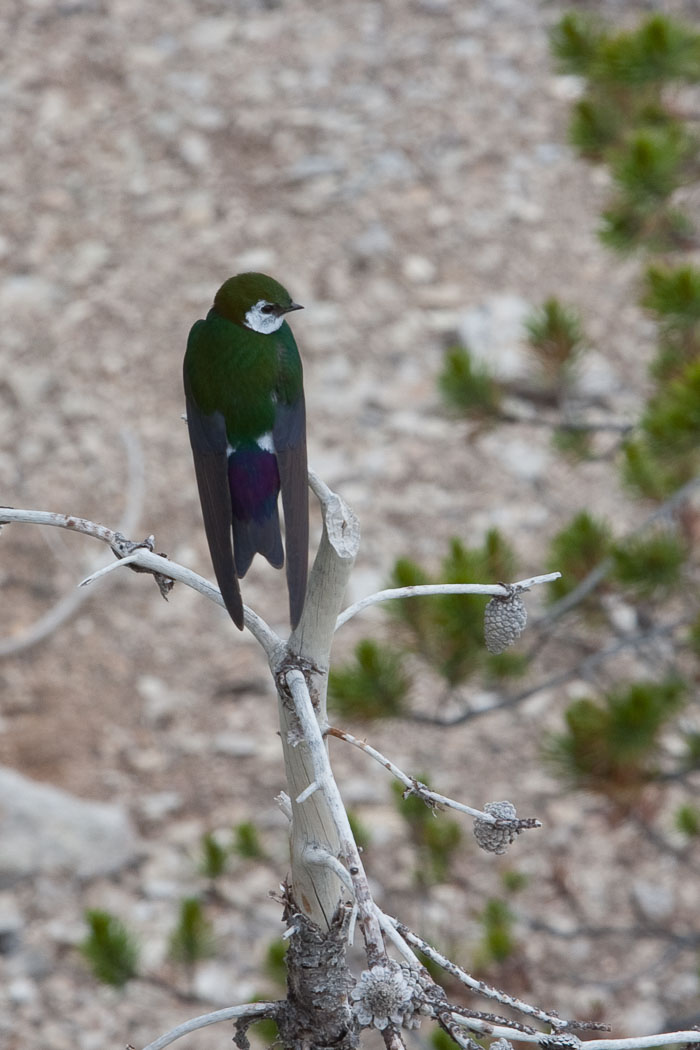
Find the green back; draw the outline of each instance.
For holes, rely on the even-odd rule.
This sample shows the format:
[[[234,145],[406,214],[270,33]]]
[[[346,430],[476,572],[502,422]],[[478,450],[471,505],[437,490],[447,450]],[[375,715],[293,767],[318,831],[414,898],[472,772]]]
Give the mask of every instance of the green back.
[[[290,326],[285,322],[278,331],[270,335],[259,334],[222,317],[212,309],[205,320],[196,322],[189,335],[184,367],[190,384],[191,395],[199,411],[208,416],[216,412],[224,415],[228,440],[231,445],[258,437],[273,430],[277,400],[291,405],[302,395],[302,366]]]

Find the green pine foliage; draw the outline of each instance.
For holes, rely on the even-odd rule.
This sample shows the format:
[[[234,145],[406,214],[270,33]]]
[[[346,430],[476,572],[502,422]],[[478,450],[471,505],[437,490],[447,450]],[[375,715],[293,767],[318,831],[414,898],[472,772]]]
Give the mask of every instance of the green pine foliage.
[[[673,486],[657,459],[652,453],[646,442],[640,437],[628,439],[623,448],[622,476],[625,483],[631,490],[652,500],[661,501],[672,490]]]
[[[257,829],[251,821],[244,821],[233,828],[232,852],[244,859],[254,860],[263,859],[265,855]]]
[[[691,624],[688,633],[688,643],[692,651],[697,658],[700,659],[700,613]]]
[[[617,194],[603,214],[601,238],[608,246],[621,251],[630,251],[642,242],[652,250],[661,252],[670,251],[683,246],[692,234],[691,222],[669,202],[673,194],[689,177],[685,167],[695,150],[695,144],[677,123],[669,121],[666,126],[639,130],[626,138],[624,144],[610,152],[609,159],[613,179],[617,188]]]
[[[583,350],[585,341],[581,318],[578,311],[561,303],[556,297],[549,297],[525,322],[528,344],[547,384],[560,396],[565,393],[573,372]]]
[[[612,100],[598,97],[600,93],[596,92],[577,101],[574,106],[569,128],[569,139],[572,145],[585,157],[590,160],[601,160],[607,150],[614,146],[619,139],[624,125],[624,111],[622,107],[615,105]]]
[[[696,838],[700,837],[700,809],[695,805],[689,803],[680,806],[676,812],[675,817],[675,824],[677,829],[688,838]]]
[[[599,792],[619,802],[633,803],[644,786],[656,778],[661,733],[682,708],[686,698],[686,685],[676,678],[658,682],[637,682],[606,694],[600,702],[586,697],[574,702],[567,709],[565,715],[566,731],[547,735],[543,750],[545,761],[556,776],[572,789]]]
[[[476,952],[475,965],[476,970],[487,970],[494,964],[503,964],[508,958],[512,956],[517,946],[513,931],[514,917],[506,901],[498,898],[490,898],[479,918],[483,931],[481,940]]]
[[[269,944],[265,954],[264,969],[266,975],[276,986],[284,988],[286,984],[287,971],[286,964],[286,958],[287,942],[280,939],[276,939]]]
[[[205,877],[213,881],[222,875],[226,868],[228,860],[228,850],[221,844],[213,833],[207,832],[202,837],[200,846],[201,850],[199,866],[200,873]]]
[[[641,421],[639,434],[625,444],[624,480],[644,495],[656,499],[665,498],[682,485],[696,476],[700,468],[700,357],[686,367],[676,378],[664,385],[648,403]]]
[[[592,455],[591,434],[585,430],[560,425],[553,430],[552,443],[558,453],[575,462],[591,459]]]
[[[651,265],[645,274],[645,288],[642,303],[654,316],[659,326],[659,349],[651,370],[654,378],[661,382],[671,380],[681,375],[687,366],[700,359],[700,269],[690,265],[674,267]]]
[[[441,813],[437,813],[416,795],[409,795],[404,798],[404,789],[400,783],[396,782],[392,785],[397,802],[398,811],[407,824],[411,839],[417,851],[417,861],[416,876],[420,884],[427,885],[443,882],[447,879],[453,858],[459,848],[462,838],[460,824]],[[419,781],[429,786],[427,778],[420,775]]]
[[[495,676],[519,671],[520,663],[508,659],[509,654],[489,658],[483,643],[483,599],[468,595],[442,595],[431,597],[406,599],[393,603],[392,613],[404,624],[407,631],[409,648],[424,658],[444,679],[450,687],[458,685],[479,669],[486,668]],[[453,538],[433,581],[420,566],[406,559],[397,560],[390,586],[408,586],[428,582],[463,583],[513,579],[514,574],[515,554],[497,529],[488,532],[482,547],[470,548],[457,538]]]
[[[101,982],[118,987],[122,987],[137,974],[139,951],[138,943],[121,920],[104,910],[92,909],[85,912],[85,918],[90,931],[80,947],[81,953],[89,965],[95,977]]]
[[[215,950],[215,941],[212,924],[207,917],[201,900],[197,897],[189,897],[181,900],[178,922],[170,936],[168,954],[171,960],[190,969],[198,962],[214,954]]]
[[[279,1030],[276,1021],[271,1018],[262,1018],[261,1020],[254,1022],[254,1031],[262,1043],[268,1047],[272,1047],[277,1045],[279,1041]]]
[[[454,1050],[458,1045],[444,1029],[438,1027],[434,1027],[431,1032],[429,1038],[432,1050]]]
[[[678,536],[668,530],[658,530],[647,536],[633,537],[625,541],[614,545],[612,552],[614,563],[614,575],[619,583],[634,590],[641,597],[647,597],[660,592],[668,592],[679,583],[687,556],[687,549]]]
[[[401,714],[410,684],[410,679],[403,667],[402,655],[387,645],[383,645],[371,639],[363,639],[356,645],[354,663],[330,672],[328,687],[329,701],[335,712],[347,717],[369,719],[384,717],[394,717]]]
[[[663,252],[685,245],[691,231],[689,220],[671,203],[675,190],[697,174],[697,143],[685,124],[675,116],[667,100],[668,85],[700,81],[700,33],[662,14],[652,14],[632,30],[614,32],[585,13],[566,14],[551,33],[551,48],[561,71],[583,77],[586,83],[584,96],[575,104],[569,131],[570,140],[586,158],[610,163],[617,194],[605,213],[601,236],[613,248],[627,252],[641,243]]]
[[[692,731],[684,734],[684,741],[686,752],[683,758],[683,764],[686,771],[695,771],[700,769],[700,731]]]
[[[559,71],[585,77],[594,76],[594,69],[602,44],[606,38],[605,29],[600,20],[586,13],[582,14],[572,12],[565,15],[553,29],[550,42],[552,52],[558,61]]]
[[[671,81],[697,82],[700,78],[700,34],[678,22],[661,14],[655,14],[644,20],[637,29],[606,36],[601,43],[599,58],[603,75],[610,75],[616,82],[636,87],[647,85],[662,86]]]
[[[561,530],[552,539],[547,563],[549,571],[555,571],[563,566],[565,571],[562,577],[548,587],[548,599],[553,602],[563,597],[576,587],[610,552],[612,540],[610,530],[606,523],[594,517],[586,511],[581,511]]]
[[[475,362],[466,346],[454,345],[445,350],[443,369],[438,378],[438,385],[446,404],[451,408],[474,419],[489,419],[497,416],[500,404],[500,392],[497,384],[485,367]]]
[[[401,627],[400,635],[394,630],[394,645],[383,644],[373,639],[364,639],[356,646],[353,662],[331,671],[329,678],[329,700],[334,710],[346,716],[361,718],[398,717],[404,712],[412,678],[405,663],[409,656],[421,658],[451,689],[479,670],[496,679],[523,674],[527,667],[528,656],[520,653],[489,654],[483,643],[483,598],[469,595],[440,595],[400,599],[387,605],[387,612]],[[498,529],[489,531],[481,547],[469,548],[457,537],[450,541],[447,553],[434,577],[409,558],[397,559],[389,587],[407,587],[432,583],[468,583],[513,579],[515,556]]]
[[[366,849],[370,843],[371,837],[370,831],[366,824],[360,819],[354,811],[348,810],[347,812],[348,820],[355,842],[360,849]]]
[[[512,894],[522,891],[529,884],[530,878],[524,873],[512,868],[503,871],[501,875],[501,880],[505,891]]]

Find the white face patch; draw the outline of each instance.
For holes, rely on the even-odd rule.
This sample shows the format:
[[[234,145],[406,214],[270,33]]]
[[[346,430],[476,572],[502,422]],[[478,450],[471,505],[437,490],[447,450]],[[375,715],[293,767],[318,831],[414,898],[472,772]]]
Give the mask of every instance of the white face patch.
[[[270,334],[278,330],[284,322],[284,314],[278,314],[270,309],[275,304],[271,304],[265,300],[259,300],[255,305],[248,310],[245,316],[245,324],[252,330],[261,334]]]

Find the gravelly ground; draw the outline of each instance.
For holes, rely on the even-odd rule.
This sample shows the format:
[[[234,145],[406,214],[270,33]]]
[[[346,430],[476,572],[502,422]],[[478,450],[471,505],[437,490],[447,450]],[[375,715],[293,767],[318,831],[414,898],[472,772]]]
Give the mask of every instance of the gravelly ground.
[[[358,511],[364,534],[352,598],[382,585],[397,552],[436,561],[453,534],[476,540],[495,522],[517,542],[524,576],[539,571],[542,546],[574,508],[592,505],[623,531],[645,511],[622,499],[608,462],[569,467],[551,452],[546,433],[523,427],[475,435],[442,413],[434,384],[444,346],[466,312],[506,293],[537,304],[552,293],[578,305],[609,372],[608,405],[615,418],[632,418],[642,402],[654,332],[634,303],[638,263],[611,258],[594,236],[607,188],[605,174],[579,162],[563,143],[573,82],[553,75],[546,31],[562,10],[558,4],[521,0],[255,3],[184,0],[171,4],[6,0],[0,11],[0,313],[0,503],[72,512],[117,526],[125,504],[124,428],[142,444],[145,493],[135,537],[150,532],[171,556],[209,574],[182,412],[180,368],[187,332],[226,275],[251,267],[274,273],[307,308],[293,323],[305,362],[311,463]],[[146,839],[146,859],[114,881],[43,877],[11,889],[22,913],[22,948],[0,961],[0,1032],[11,1050],[137,1046],[184,1016],[266,990],[256,971],[266,946],[279,932],[279,909],[265,897],[285,872],[285,844],[273,797],[282,788],[273,706],[263,661],[250,639],[234,636],[222,613],[180,587],[166,606],[149,581],[125,574],[93,591],[75,619],[40,646],[2,662],[3,710],[0,761],[84,797],[123,802]],[[556,723],[568,694],[560,692],[452,733],[389,725],[373,729],[371,738],[412,771],[433,770],[436,786],[471,802],[507,797],[546,820],[547,830],[523,841],[502,865],[467,849],[451,885],[420,895],[412,882],[410,851],[381,771],[339,752],[338,768],[349,797],[375,833],[368,861],[384,882],[383,902],[469,962],[478,933],[475,917],[505,866],[532,876],[517,902],[522,953],[496,977],[512,990],[568,1015],[606,1017],[622,1032],[653,1030],[697,1010],[697,960],[665,942],[623,933],[642,921],[679,935],[697,928],[697,871],[659,851],[634,824],[609,825],[595,801],[562,796],[537,762],[537,734]],[[188,857],[203,831],[246,819],[254,803],[271,861],[241,868],[223,889],[232,907],[216,909],[224,977],[204,971],[202,1003],[179,999],[162,958],[177,900],[197,886]],[[17,526],[5,530],[0,549],[2,635],[19,634],[85,572],[93,552],[88,541]],[[138,981],[119,994],[93,984],[73,950],[85,904],[113,908],[143,933],[148,974],[170,978],[171,988]],[[274,623],[283,591],[279,576],[257,565],[245,582],[245,599]],[[650,920],[631,891],[643,883],[668,907]],[[601,6],[618,18],[655,6],[620,2]],[[654,820],[667,831],[677,798],[666,795]],[[341,657],[367,627],[357,620],[338,641]],[[209,1032],[188,1045],[211,1048],[230,1035]],[[532,933],[532,923],[544,919],[554,930]]]

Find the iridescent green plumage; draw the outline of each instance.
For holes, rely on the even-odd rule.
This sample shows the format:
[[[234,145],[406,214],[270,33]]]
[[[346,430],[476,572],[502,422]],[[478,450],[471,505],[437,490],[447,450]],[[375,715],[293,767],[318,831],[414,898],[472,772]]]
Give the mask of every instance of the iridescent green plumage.
[[[303,610],[308,566],[308,509],[305,418],[302,367],[294,337],[283,315],[298,308],[281,284],[262,274],[249,273],[230,278],[219,290],[207,318],[196,322],[190,332],[184,365],[188,426],[207,538],[217,580],[228,611],[237,626],[243,627],[243,608],[237,579],[245,574],[255,553],[261,553],[277,568],[284,563],[277,502],[281,490],[286,532],[286,561],[291,623],[295,627]]]

